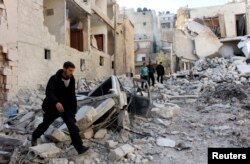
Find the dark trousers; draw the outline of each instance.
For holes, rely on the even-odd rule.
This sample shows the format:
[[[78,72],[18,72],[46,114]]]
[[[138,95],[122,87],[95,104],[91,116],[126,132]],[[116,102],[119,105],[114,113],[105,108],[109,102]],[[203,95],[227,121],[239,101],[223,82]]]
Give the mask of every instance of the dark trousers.
[[[163,75],[161,74],[157,74],[157,81],[163,83]]]
[[[148,76],[142,76],[141,79],[148,81]],[[141,83],[141,87],[143,90],[144,86],[144,82]]]
[[[45,112],[44,116],[43,121],[32,134],[32,138],[36,140],[37,139],[43,134],[54,121],[56,119],[59,117],[61,117],[67,126],[69,131],[73,146],[74,146],[77,151],[80,151],[83,143],[79,134],[79,129],[76,124],[75,116],[72,112],[64,110],[66,111],[62,113],[60,113],[56,111]]]
[[[150,79],[152,82],[152,86],[154,86],[155,82],[154,73],[149,73],[149,78],[148,79],[149,87],[151,84]]]

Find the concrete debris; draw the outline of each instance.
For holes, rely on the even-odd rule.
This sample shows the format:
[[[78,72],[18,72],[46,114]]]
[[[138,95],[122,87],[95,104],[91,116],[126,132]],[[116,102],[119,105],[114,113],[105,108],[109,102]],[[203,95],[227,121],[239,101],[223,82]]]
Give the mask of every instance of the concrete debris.
[[[54,128],[49,128],[45,133],[46,136],[54,141],[59,142],[61,142],[66,141],[70,139],[65,133],[58,129]]]
[[[80,136],[85,139],[91,139],[94,135],[94,130],[91,128],[90,128],[85,131],[80,133]]]
[[[127,144],[124,145],[119,147],[113,150],[112,149],[109,155],[109,159],[113,161],[116,161],[120,159],[129,153],[131,153],[135,150],[134,149],[131,145]]]
[[[44,143],[46,144],[37,145],[39,146],[30,147],[29,150],[38,156],[42,157],[43,158],[51,158],[55,157],[60,154],[62,150],[60,148],[56,147],[57,146],[53,143]]]
[[[181,111],[181,109],[178,105],[170,103],[167,103],[163,106],[165,107],[159,108],[154,108],[152,109],[152,113],[154,113],[158,116],[166,119],[169,119],[177,116],[180,115]]]
[[[181,28],[181,29],[185,34],[187,36],[194,41],[196,49],[196,55],[200,58],[202,58],[210,56],[214,56],[215,54],[219,55],[218,52],[222,44],[215,34],[212,32],[210,28],[197,22],[193,21],[190,20],[185,23],[184,27]],[[204,44],[205,45],[210,48],[204,48]]]
[[[250,40],[249,36],[244,36],[238,44],[239,45],[237,45],[240,50],[241,48],[241,50],[245,56],[245,57],[250,58],[249,53],[250,55]]]
[[[68,159],[64,158],[54,158],[56,159],[51,159],[49,162],[49,164],[69,164],[69,163]]]
[[[213,146],[226,147],[242,147],[250,145],[249,139],[249,112],[250,90],[249,88],[250,80],[247,72],[238,65],[246,65],[244,59],[234,57],[232,58],[219,58],[201,59],[197,61],[192,69],[194,73],[193,79],[189,77],[189,71],[184,71],[165,78],[163,84],[156,83],[155,87],[151,87],[149,95],[151,96],[152,106],[147,117],[131,113],[137,107],[136,102],[144,102],[135,100],[130,102],[130,97],[141,96],[137,89],[131,88],[129,84],[126,87],[127,97],[130,104],[121,109],[119,102],[119,92],[112,92],[102,95],[98,95],[99,91],[97,87],[96,92],[92,92],[92,96],[86,96],[78,95],[78,111],[76,115],[76,119],[84,145],[91,147],[88,153],[79,156],[72,146],[70,146],[71,141],[65,133],[66,127],[61,119],[57,119],[46,133],[45,136],[38,140],[39,145],[36,147],[30,147],[29,135],[42,120],[42,110],[35,110],[36,106],[41,103],[43,95],[38,92],[29,92],[23,91],[18,97],[4,105],[9,106],[14,106],[20,112],[14,117],[5,119],[2,133],[8,134],[8,136],[0,137],[0,142],[7,146],[0,146],[0,151],[4,152],[4,159],[10,160],[11,154],[18,154],[17,159],[23,159],[29,150],[31,155],[36,154],[38,158],[33,157],[31,161],[24,161],[35,163],[137,163],[161,163],[163,159],[169,163],[182,163],[191,159],[197,163],[205,163],[207,156],[207,147]],[[123,76],[120,78],[121,84],[132,82],[131,78]],[[18,147],[23,144],[22,149],[17,150],[18,153],[13,153],[14,147]],[[101,82],[94,81],[92,84],[98,86]],[[181,151],[185,151],[186,156],[180,156]],[[51,144],[51,139],[56,142]],[[15,145],[18,140],[20,143]]]
[[[18,121],[21,123],[34,117],[35,113],[34,112],[30,112],[26,114]]]
[[[108,140],[107,142],[106,140],[106,145],[109,147],[107,148],[114,149],[117,147],[118,144],[119,143],[112,140]]]
[[[107,129],[101,129],[97,131],[94,136],[95,139],[101,139],[105,138],[105,137],[107,134]]]
[[[171,140],[171,139],[159,137],[160,138],[157,138],[156,142],[158,146],[169,147],[173,148],[174,146],[175,148],[175,143],[176,145],[175,141]]]

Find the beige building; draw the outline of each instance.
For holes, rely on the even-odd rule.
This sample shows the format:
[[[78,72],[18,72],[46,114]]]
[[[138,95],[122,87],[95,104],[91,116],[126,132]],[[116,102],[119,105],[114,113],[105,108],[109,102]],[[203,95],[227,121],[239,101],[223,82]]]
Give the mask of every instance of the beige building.
[[[154,10],[146,9],[147,8],[142,9],[138,8],[136,12],[134,9],[126,9],[124,8],[120,10],[121,15],[125,15],[123,16],[126,17],[131,20],[131,21],[134,26],[134,37],[135,57],[135,62],[136,68],[140,67],[144,61],[148,61],[150,57],[151,58],[154,58],[154,54],[160,51],[160,30],[158,18],[155,11]],[[138,69],[136,69],[136,73],[138,73]]]
[[[177,20],[176,24],[177,30],[175,31],[174,44],[174,51],[177,57],[177,70],[183,69],[187,69],[191,68],[192,62],[200,58],[206,57],[212,55],[218,55],[223,56],[232,53],[232,55],[241,55],[242,51],[238,49],[237,45],[244,35],[250,35],[250,16],[249,18],[250,11],[248,1],[244,0],[239,0],[230,2],[224,5],[196,8],[183,8],[179,9],[177,16]]]
[[[161,51],[163,51],[165,53],[170,53],[171,51],[171,47],[173,40],[175,28],[176,18],[176,14],[172,13],[168,12],[170,11],[165,12],[163,11],[158,13],[160,14],[158,15],[160,22],[161,41]]]
[[[64,61],[72,61],[76,66],[76,70],[75,75],[76,79],[83,77],[91,79],[109,76],[113,73],[112,62],[117,51],[114,46],[115,38],[115,22],[118,12],[116,12],[118,7],[114,0],[38,0],[34,1],[26,0],[0,0],[0,95],[0,106],[4,100],[8,100],[17,93],[18,89],[35,88],[46,85],[48,78],[61,68]],[[134,39],[125,35],[116,39],[117,41],[125,39]],[[134,65],[130,62],[126,67],[133,69]],[[119,73],[124,73],[129,69],[119,70]],[[131,51],[126,50],[127,53]]]

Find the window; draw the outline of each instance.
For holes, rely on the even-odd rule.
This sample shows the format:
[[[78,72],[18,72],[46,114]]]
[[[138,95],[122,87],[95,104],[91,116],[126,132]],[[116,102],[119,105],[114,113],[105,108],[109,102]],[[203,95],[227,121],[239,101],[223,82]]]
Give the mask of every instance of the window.
[[[114,69],[114,61],[112,61],[112,69]]]
[[[100,56],[99,66],[100,64],[100,66],[104,66],[104,57]]]
[[[143,12],[143,16],[144,15],[147,13]]]
[[[3,0],[0,0],[0,4],[3,4]]]
[[[146,26],[146,22],[144,22],[143,25]]]
[[[244,14],[239,14],[241,15],[236,15],[236,30],[237,36],[245,36],[246,34],[246,23],[247,25],[246,20],[246,15]]]
[[[142,61],[146,61],[146,57],[142,57]]]
[[[80,67],[81,71],[84,71],[85,67],[85,59],[80,59]]]
[[[46,12],[46,16],[50,16],[54,15],[54,9],[47,9]]]
[[[51,50],[45,49],[44,52],[44,59],[48,60],[51,59]]]
[[[96,39],[97,45],[99,51],[104,51],[104,35],[102,34],[98,34],[100,35],[94,35],[95,39]]]

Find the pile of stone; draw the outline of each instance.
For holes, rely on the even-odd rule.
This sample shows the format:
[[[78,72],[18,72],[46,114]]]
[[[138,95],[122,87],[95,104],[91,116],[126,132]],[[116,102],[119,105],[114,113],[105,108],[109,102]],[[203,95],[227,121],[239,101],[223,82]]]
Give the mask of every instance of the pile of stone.
[[[221,58],[215,57],[217,58],[211,58],[213,59],[207,58],[201,59],[196,62],[194,67],[192,69],[194,74],[199,74],[201,78],[202,77],[207,77],[209,81],[210,80],[217,83],[226,82],[232,83],[233,82],[239,84],[249,84],[250,82],[249,74],[250,72],[250,67],[246,65],[245,61],[244,63],[244,58],[234,57],[229,59]],[[246,66],[243,69],[242,66]]]

